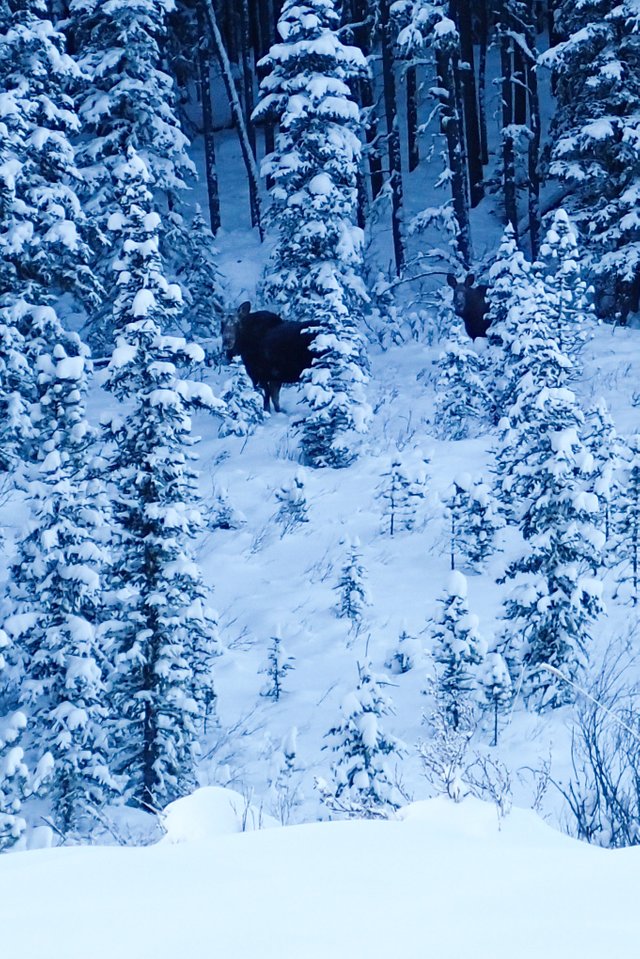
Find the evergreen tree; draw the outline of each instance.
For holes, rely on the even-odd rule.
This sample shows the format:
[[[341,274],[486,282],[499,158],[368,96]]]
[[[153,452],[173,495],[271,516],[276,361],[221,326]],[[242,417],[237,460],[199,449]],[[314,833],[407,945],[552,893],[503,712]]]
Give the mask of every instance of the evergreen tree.
[[[227,488],[225,486],[216,484],[214,487],[212,501],[207,517],[207,527],[211,530],[219,529],[228,530],[240,528],[246,521],[245,517],[235,509],[230,500]]]
[[[605,556],[608,562],[615,559],[615,542],[614,529],[619,503],[624,494],[622,479],[623,468],[629,458],[629,452],[624,442],[618,435],[605,400],[601,398],[587,413],[584,434],[584,441],[593,460],[592,488],[597,496],[600,509],[601,528],[605,538]]]
[[[550,307],[549,312],[560,350],[574,359],[574,371],[578,355],[588,336],[588,323],[595,320],[592,292],[588,286],[585,276],[585,270],[576,232],[565,210],[561,208],[555,212],[541,245],[539,262],[535,264],[536,270],[542,278]]]
[[[580,438],[581,416],[570,390],[542,388],[536,395],[529,428],[521,433],[518,475],[524,503],[520,526],[525,542],[521,555],[508,566],[506,577],[517,582],[504,603],[510,647],[509,656],[524,664],[523,694],[540,709],[559,706],[573,698],[573,689],[543,668],[547,664],[559,669],[572,681],[577,680],[587,663],[591,629],[601,610],[601,585],[597,577],[601,564],[601,550],[604,538],[597,528],[598,502],[594,494],[587,491],[579,469],[585,454]]]
[[[394,783],[390,762],[391,758],[400,759],[404,750],[399,741],[385,733],[382,727],[382,720],[393,713],[391,702],[380,687],[385,683],[384,677],[375,676],[369,664],[358,664],[359,680],[356,690],[347,695],[342,704],[342,720],[328,731],[332,741],[331,750],[336,756],[332,768],[333,784],[317,781],[322,800],[333,810],[348,815],[371,817],[388,817],[401,805],[402,797]]]
[[[222,355],[221,341],[221,322],[225,312],[225,296],[221,274],[217,266],[217,252],[212,234],[205,222],[199,205],[196,205],[190,228],[185,232],[180,264],[177,274],[184,292],[185,310],[183,325],[186,334],[197,341],[204,340],[203,346],[209,365],[220,360]]]
[[[186,252],[186,231],[179,212],[179,198],[195,168],[187,153],[188,142],[175,115],[175,97],[172,78],[161,69],[162,52],[167,36],[167,16],[174,6],[172,0],[70,0],[70,25],[79,54],[78,61],[81,73],[77,99],[83,135],[78,142],[77,154],[85,191],[85,206],[90,212],[93,234],[92,246],[96,255],[99,272],[110,283],[111,252],[107,228],[109,216],[118,209],[119,171],[122,157],[131,149],[142,159],[153,187],[154,203],[165,216],[159,223],[179,264],[182,251]],[[91,339],[103,349],[112,347],[112,317],[102,309],[90,317]]]
[[[0,468],[9,469],[33,455],[34,430],[30,412],[38,397],[35,375],[40,350],[50,350],[60,337],[59,322],[50,304],[54,296],[67,293],[67,304],[80,302],[89,307],[96,304],[101,290],[87,264],[90,255],[84,239],[85,219],[73,186],[78,177],[69,137],[78,130],[78,121],[64,88],[78,74],[74,62],[64,51],[64,38],[46,18],[47,8],[43,0],[0,5],[0,88],[2,92],[2,118],[0,122],[0,374]]]
[[[303,424],[302,449],[305,462],[313,466],[345,467],[355,459],[354,434],[364,429],[370,413],[363,394],[369,369],[359,328],[367,295],[361,278],[363,235],[356,223],[358,161],[361,153],[359,114],[347,84],[366,75],[366,62],[360,49],[342,44],[337,32],[340,23],[331,0],[285,0],[277,27],[284,42],[274,45],[260,64],[269,70],[261,86],[263,97],[254,114],[256,120],[275,120],[280,124],[275,151],[264,160],[263,173],[273,179],[273,214],[280,236],[265,282],[266,297],[283,305],[290,315],[317,333],[311,348],[318,354],[311,369],[305,373],[306,393],[311,409]]]
[[[104,544],[109,539],[102,484],[89,476],[87,463],[93,437],[85,416],[87,349],[75,334],[67,334],[48,356],[41,354],[38,365],[38,385],[41,393],[37,413],[39,461],[26,472],[26,492],[31,502],[33,521],[14,562],[9,593],[11,612],[7,622],[22,651],[21,699],[30,709],[30,730],[40,752],[49,751],[55,759],[50,791],[55,822],[64,833],[76,829],[109,799],[118,786],[110,771],[111,759],[105,679],[105,654],[102,648],[102,573],[107,561]]]
[[[399,635],[397,644],[394,650],[385,664],[390,671],[395,674],[406,673],[415,667],[422,657],[422,647],[420,641],[408,631],[406,624],[403,624]]]
[[[335,610],[340,618],[346,618],[350,620],[352,630],[356,633],[360,631],[364,618],[366,607],[370,605],[369,593],[366,583],[366,574],[362,562],[362,556],[359,539],[355,537],[349,547],[348,556],[343,566],[340,579],[335,589],[339,591],[339,599]]]
[[[495,538],[498,531],[503,525],[503,520],[499,512],[498,504],[491,488],[480,479],[476,479],[468,490],[468,495],[466,499],[466,516],[464,520],[464,534],[462,540],[462,548],[464,552],[466,562],[472,570],[479,571],[484,565],[487,559],[496,552]]]
[[[222,411],[215,407],[214,412],[222,417],[218,436],[223,437],[230,435],[241,436],[251,435],[255,430],[257,425],[263,422],[265,416],[262,398],[251,382],[241,358],[237,357],[232,360],[230,377],[224,384],[220,398],[223,405]]]
[[[392,460],[389,467],[382,473],[382,482],[379,487],[378,498],[383,502],[383,531],[393,537],[396,533],[414,530],[419,520],[419,510],[426,496],[426,476],[423,468],[417,473],[397,454]]]
[[[299,784],[299,776],[301,771],[298,760],[297,739],[297,729],[294,725],[283,738],[280,749],[275,752],[272,758],[273,766],[269,784],[272,797],[272,807],[277,818],[282,825],[287,825],[295,811],[302,801],[302,796]]]
[[[19,743],[27,723],[25,714],[20,710],[14,710],[5,715],[0,715],[0,852],[14,845],[26,828],[26,822],[20,813],[28,779],[28,770],[24,762],[24,752]],[[6,679],[7,659],[10,643],[9,638],[4,631],[0,629],[0,704],[4,705],[6,697]]]
[[[485,383],[486,376],[482,357],[462,330],[458,330],[455,338],[450,339],[440,356],[438,366],[439,370],[435,387],[436,392],[434,416],[435,435],[442,439],[460,440],[480,435],[489,425],[494,403]]]
[[[570,188],[567,202],[591,254],[591,267],[598,284],[612,301],[608,312],[618,311],[625,315],[629,307],[637,309],[640,262],[640,228],[637,215],[637,196],[640,178],[640,154],[637,148],[637,117],[640,103],[640,13],[632,0],[583,0],[579,3],[561,0],[555,12],[556,29],[568,38],[546,54],[542,61],[552,66],[558,103],[551,130],[549,172]]]
[[[467,601],[467,581],[461,573],[454,571],[450,576],[445,590],[439,601],[440,608],[430,627],[433,644],[433,657],[440,667],[437,676],[437,681],[445,706],[449,722],[454,729],[458,727],[465,705],[471,700],[476,685],[472,667],[482,662],[485,646],[478,630],[478,617],[469,613]]]
[[[282,535],[292,531],[302,524],[309,522],[308,515],[308,505],[305,494],[304,474],[300,469],[290,482],[276,491],[275,495],[280,504],[276,517],[276,522],[282,527]]]
[[[281,631],[277,630],[271,640],[269,651],[267,667],[260,671],[268,677],[267,682],[261,691],[260,695],[278,702],[283,692],[283,684],[284,678],[289,671],[295,668],[293,665],[294,657],[288,656],[280,635]]]
[[[487,704],[493,713],[493,741],[492,745],[497,746],[499,733],[499,717],[500,713],[507,710],[510,706],[513,699],[513,686],[507,665],[501,654],[497,652],[491,652],[486,658],[484,671],[481,680]]]
[[[635,434],[631,439],[629,444],[630,458],[617,506],[614,528],[615,538],[616,582],[615,598],[622,597],[634,607],[640,605],[640,435]]]
[[[120,253],[116,263],[116,297],[112,311],[118,341],[108,369],[107,388],[126,405],[126,412],[106,425],[107,437],[113,444],[111,468],[116,487],[114,510],[118,531],[112,575],[114,587],[112,610],[116,666],[112,684],[112,710],[116,718],[119,770],[127,776],[127,796],[156,809],[188,791],[195,783],[194,769],[199,737],[211,698],[211,664],[216,651],[216,628],[206,608],[206,591],[189,543],[201,525],[196,496],[190,414],[194,405],[212,406],[214,399],[208,387],[180,377],[179,371],[204,358],[202,350],[162,331],[180,309],[180,289],[165,280],[159,248],[160,217],[151,209],[150,177],[143,159],[131,149],[116,169],[119,210],[110,217],[109,228],[120,235]]]

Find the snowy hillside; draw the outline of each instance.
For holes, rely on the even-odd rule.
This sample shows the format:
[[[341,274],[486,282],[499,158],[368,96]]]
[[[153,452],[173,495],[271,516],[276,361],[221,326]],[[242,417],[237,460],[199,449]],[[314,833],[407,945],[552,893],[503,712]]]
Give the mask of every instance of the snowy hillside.
[[[0,909],[5,953],[37,959],[111,959],[118,954],[146,959],[198,958],[215,952],[229,959],[282,959],[336,957],[421,959],[432,955],[444,959],[531,959],[543,955],[551,959],[634,958],[640,926],[636,906],[637,849],[605,851],[570,840],[545,826],[531,811],[516,811],[500,824],[492,807],[469,798],[458,806],[440,798],[404,808],[401,821],[323,823],[237,834],[243,798],[233,792],[209,796],[201,792],[176,804],[168,836],[158,845],[139,849],[85,848],[46,850],[4,857],[0,871]]]

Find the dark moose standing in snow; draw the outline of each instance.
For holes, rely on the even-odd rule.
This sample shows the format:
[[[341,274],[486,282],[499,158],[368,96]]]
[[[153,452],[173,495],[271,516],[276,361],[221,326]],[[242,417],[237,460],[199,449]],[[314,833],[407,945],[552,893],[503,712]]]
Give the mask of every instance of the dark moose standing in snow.
[[[225,320],[222,326],[223,347],[230,362],[235,355],[240,355],[254,387],[264,394],[264,410],[269,411],[271,401],[276,412],[281,412],[279,397],[282,384],[299,383],[303,371],[311,366],[315,354],[311,351],[310,346],[315,336],[305,325],[293,322],[283,321],[281,317],[268,311],[251,312],[251,305],[248,301],[241,304],[235,315]]]
[[[487,285],[474,285],[475,279],[474,274],[470,273],[462,283],[452,274],[448,274],[447,283],[453,290],[453,304],[455,313],[463,319],[466,332],[471,339],[486,337],[490,321],[485,318],[489,308],[486,297],[487,291]]]

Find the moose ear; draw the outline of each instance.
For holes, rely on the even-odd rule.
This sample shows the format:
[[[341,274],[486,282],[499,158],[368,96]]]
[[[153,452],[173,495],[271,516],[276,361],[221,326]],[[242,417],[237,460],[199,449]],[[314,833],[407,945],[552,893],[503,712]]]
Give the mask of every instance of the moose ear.
[[[238,307],[237,312],[238,316],[243,317],[248,315],[251,311],[251,305],[250,301],[245,301]]]
[[[457,277],[453,274],[447,274],[447,283],[451,288],[456,289],[458,285]]]
[[[474,284],[475,280],[475,276],[473,273],[469,273],[466,277],[465,282],[466,287],[470,287]]]

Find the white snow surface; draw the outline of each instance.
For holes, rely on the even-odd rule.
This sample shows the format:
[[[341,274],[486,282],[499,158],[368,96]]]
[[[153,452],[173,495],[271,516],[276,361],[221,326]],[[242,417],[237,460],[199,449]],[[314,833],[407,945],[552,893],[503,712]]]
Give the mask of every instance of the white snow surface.
[[[142,848],[84,847],[48,849],[4,855],[0,860],[0,919],[3,929],[3,954],[29,959],[108,959],[121,955],[142,959],[197,959],[214,954],[229,959],[413,959],[503,959],[636,958],[640,927],[636,901],[640,849],[607,851],[576,842],[547,827],[532,811],[515,810],[500,823],[493,806],[468,797],[458,805],[444,797],[415,803],[400,811],[399,821],[359,821],[318,823],[239,833],[233,804],[244,800],[234,792],[205,790],[168,808],[167,824],[173,840]]]

